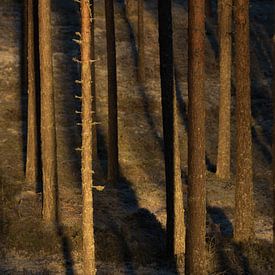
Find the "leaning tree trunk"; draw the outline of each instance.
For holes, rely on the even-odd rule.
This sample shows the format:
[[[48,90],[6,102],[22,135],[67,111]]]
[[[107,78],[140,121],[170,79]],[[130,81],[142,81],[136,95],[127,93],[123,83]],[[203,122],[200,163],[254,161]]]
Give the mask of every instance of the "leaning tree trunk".
[[[84,274],[96,274],[95,257],[94,235],[93,218],[93,200],[92,189],[93,183],[92,170],[93,158],[92,160],[93,133],[92,135],[93,129],[92,111],[91,109],[92,105],[91,80],[92,80],[91,73],[91,17],[90,1],[85,0],[81,0],[81,20],[82,24],[81,31],[81,60],[82,64],[81,71],[82,95],[82,167],[81,171],[82,175],[82,193],[83,201],[82,222],[83,244],[83,270]]]
[[[143,83],[145,79],[144,56],[144,1],[142,0],[138,0],[138,79],[140,83]]]
[[[34,32],[34,11],[33,0],[25,0],[27,7],[27,65],[28,79],[27,83],[28,87],[28,111],[27,144],[26,169],[26,181],[28,184],[35,185],[37,181],[38,177],[38,152],[37,131],[36,92],[35,69],[35,50],[34,43],[35,45]]]
[[[42,151],[42,161],[43,183],[43,218],[48,224],[56,222],[57,214],[57,166],[56,143],[55,112],[54,96],[53,77],[52,51],[51,36],[51,0],[40,0],[38,8],[39,10],[39,40],[40,62],[41,90],[41,129]]]
[[[188,199],[186,249],[186,268],[187,274],[197,275],[206,273],[206,256],[205,245],[206,223],[206,201],[205,178],[205,113],[204,90],[204,81],[205,75],[204,70],[205,48],[204,40],[205,26],[205,8],[204,1],[198,0],[189,1],[188,22],[189,30],[188,35],[189,39],[188,52],[188,90],[189,101],[188,108]]]
[[[118,151],[118,130],[117,107],[117,87],[116,56],[115,33],[114,13],[114,9],[113,0],[105,0],[106,31],[107,45],[107,55],[108,77],[108,178],[110,182],[116,182],[119,174]]]
[[[232,54],[231,55],[232,47],[232,40],[231,36],[232,24],[232,0],[219,0],[218,4],[219,6],[219,35],[220,57],[220,95],[219,118],[218,150],[217,163],[217,176],[222,179],[230,179],[230,140],[231,128],[230,124],[231,112],[231,76]]]
[[[236,36],[235,41],[236,85],[236,109],[237,131],[237,156],[236,164],[237,168],[236,175],[235,211],[235,224],[234,237],[236,241],[243,242],[247,241],[253,237],[254,229],[253,220],[254,222],[253,213],[254,213],[253,198],[252,153],[251,120],[251,106],[250,83],[250,64],[249,41],[249,0],[235,0],[235,14]]]
[[[179,150],[178,131],[177,118],[176,99],[174,88],[173,73],[173,48],[172,25],[171,0],[159,1],[158,7],[159,15],[159,35],[160,57],[161,91],[163,123],[164,145],[166,186],[167,228],[167,252],[169,259],[177,262],[178,269],[182,268],[184,249],[185,251],[185,234],[184,217],[183,200],[181,176]]]

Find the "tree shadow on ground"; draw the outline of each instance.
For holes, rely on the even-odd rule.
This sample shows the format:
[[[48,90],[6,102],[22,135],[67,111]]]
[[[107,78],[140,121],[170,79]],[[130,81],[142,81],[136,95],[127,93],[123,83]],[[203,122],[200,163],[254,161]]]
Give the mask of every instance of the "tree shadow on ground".
[[[175,268],[168,265],[165,255],[165,232],[155,215],[146,209],[139,207],[138,201],[131,183],[121,175],[116,184],[105,183],[105,190],[102,192],[96,192],[94,196],[95,228],[95,237],[97,245],[96,253],[98,261],[111,262],[119,264],[124,264],[124,271],[128,274],[134,274],[139,267],[154,266],[155,269],[165,269],[176,273]],[[107,150],[104,137],[99,129],[98,134],[98,154],[100,165],[104,174],[103,178],[106,178]]]

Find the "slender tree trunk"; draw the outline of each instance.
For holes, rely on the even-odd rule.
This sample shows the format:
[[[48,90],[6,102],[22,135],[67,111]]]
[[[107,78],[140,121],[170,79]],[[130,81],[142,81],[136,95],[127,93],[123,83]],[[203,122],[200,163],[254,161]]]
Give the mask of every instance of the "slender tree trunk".
[[[117,86],[116,63],[116,55],[115,34],[114,9],[113,0],[105,0],[106,29],[107,47],[107,55],[108,77],[108,178],[110,182],[116,182],[119,174],[118,151],[118,132],[117,109]]]
[[[144,9],[144,1],[142,0],[138,0],[138,79],[140,83],[143,83],[145,80],[145,76],[144,57],[145,53],[144,52]]]
[[[163,123],[164,145],[165,166],[166,186],[167,228],[167,254],[170,259],[177,262],[178,268],[182,268],[183,257],[185,246],[184,242],[185,240],[184,214],[181,175],[179,151],[179,146],[177,124],[176,98],[174,89],[173,72],[173,49],[172,26],[171,0],[158,1],[159,21],[159,35],[160,57],[161,91]]]
[[[96,84],[95,69],[95,62],[92,62],[91,67],[91,79],[92,83],[91,87],[92,91],[92,111],[93,121],[96,122],[97,119],[96,114],[96,87],[95,82]],[[95,123],[93,127],[93,144],[92,149],[93,153],[94,167],[95,169],[95,164],[97,160],[97,128]],[[91,60],[95,60],[95,50],[94,39],[95,41],[94,34],[94,24],[92,21],[91,28]],[[93,21],[94,19],[94,0],[90,0],[90,6],[92,18]]]
[[[273,30],[272,48],[273,54],[273,72],[272,89],[273,117],[273,128],[272,147],[272,162],[273,190],[273,236],[273,274],[275,274],[275,25],[274,23]],[[275,6],[275,0],[274,2],[274,8]],[[275,19],[275,15],[274,13],[274,17]]]
[[[205,48],[204,40],[205,38],[205,12],[204,1],[198,0],[189,1],[189,8],[188,19],[189,31],[188,35],[189,39],[188,52],[188,90],[189,88],[188,121],[188,200],[186,248],[186,266],[187,274],[197,275],[202,274],[206,274],[205,242],[206,226],[206,201],[205,178],[205,113],[204,90],[204,83],[205,75],[204,70]]]
[[[34,35],[34,11],[33,0],[25,0],[27,7],[27,12],[28,16],[27,23],[27,49],[28,85],[28,117],[27,140],[27,147],[26,170],[26,182],[29,184],[35,185],[37,181],[38,177],[38,153],[37,130],[36,95],[35,67],[35,53],[34,42],[35,44]]]
[[[81,168],[82,176],[82,191],[83,203],[82,220],[83,242],[83,272],[88,275],[96,273],[95,258],[94,234],[93,221],[93,200],[92,189],[93,183],[92,170],[93,156],[92,152],[93,140],[92,141],[93,134],[92,106],[91,79],[92,81],[91,72],[91,43],[92,39],[91,34],[91,18],[90,1],[85,0],[81,0],[81,18],[82,22],[81,33],[81,57],[82,67],[81,71],[82,91],[82,170]]]
[[[220,57],[220,95],[219,118],[219,132],[218,145],[217,168],[217,176],[222,179],[230,179],[230,140],[231,128],[230,124],[231,112],[231,83],[232,47],[232,40],[231,36],[232,24],[232,0],[219,0],[218,4],[219,6],[219,35]]]
[[[236,34],[235,43],[236,47],[235,51],[236,67],[236,109],[237,131],[237,158],[236,162],[237,167],[236,176],[235,213],[235,226],[234,237],[236,241],[244,242],[253,237],[254,229],[253,221],[254,221],[253,215],[254,211],[253,200],[253,189],[252,166],[252,148],[251,125],[251,106],[250,83],[250,64],[249,41],[249,0],[235,0],[235,16]]]
[[[56,143],[55,112],[54,96],[53,77],[52,51],[51,38],[51,0],[39,0],[39,29],[40,63],[41,87],[41,129],[42,151],[42,161],[43,183],[43,217],[46,223],[50,224],[56,222],[57,214],[57,166]]]

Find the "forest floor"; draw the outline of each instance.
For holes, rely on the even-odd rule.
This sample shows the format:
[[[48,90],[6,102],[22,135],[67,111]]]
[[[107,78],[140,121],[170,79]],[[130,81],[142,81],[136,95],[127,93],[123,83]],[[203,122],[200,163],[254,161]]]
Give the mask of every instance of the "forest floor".
[[[0,274],[81,274],[81,196],[80,155],[75,149],[81,145],[80,128],[75,124],[80,120],[75,111],[81,107],[74,95],[80,92],[74,80],[79,79],[79,67],[71,59],[79,55],[79,48],[72,40],[80,29],[78,5],[72,1],[54,1],[53,8],[53,48],[58,157],[58,179],[60,221],[54,232],[46,228],[41,220],[41,193],[36,193],[40,186],[29,186],[24,179],[24,164],[26,148],[26,118],[27,98],[22,75],[23,68],[22,3],[16,0],[2,0],[0,4],[0,61],[0,184],[1,199],[0,216]],[[166,264],[164,247],[166,214],[165,207],[165,190],[160,92],[157,15],[157,1],[145,1],[145,28],[146,84],[140,85],[137,81],[137,52],[135,38],[137,17],[131,13],[128,22],[122,1],[115,4],[117,53],[120,163],[121,178],[115,186],[106,181],[107,84],[104,4],[102,0],[96,0],[95,8],[96,81],[98,133],[98,161],[96,171],[96,183],[106,187],[102,192],[94,191],[96,255],[98,274],[176,274],[175,270]],[[229,182],[221,182],[214,176],[217,148],[219,85],[217,30],[216,14],[206,23],[206,83],[205,87],[206,119],[207,206],[208,274],[271,274],[272,248],[271,129],[272,123],[271,88],[272,69],[271,62],[271,43],[273,20],[272,0],[250,1],[251,25],[251,54],[254,178],[255,202],[255,241],[242,247],[233,242],[232,237],[234,218],[235,124],[235,93],[233,88],[232,99],[232,176]],[[175,79],[180,119],[180,130],[182,177],[186,191],[187,159],[187,14],[186,1],[176,1],[173,6],[174,24]]]

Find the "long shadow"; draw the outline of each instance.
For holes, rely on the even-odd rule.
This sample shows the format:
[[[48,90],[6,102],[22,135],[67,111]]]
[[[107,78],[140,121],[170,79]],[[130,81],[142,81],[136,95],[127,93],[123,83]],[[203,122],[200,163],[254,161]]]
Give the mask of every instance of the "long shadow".
[[[124,263],[126,274],[135,274],[135,270],[140,266],[155,264],[160,268],[171,270],[177,274],[175,268],[168,267],[165,256],[165,232],[156,217],[146,209],[139,207],[137,198],[132,188],[132,183],[122,176],[116,184],[106,184],[104,191],[95,193],[95,202],[94,206],[95,216],[95,224],[100,224],[103,218],[104,221],[108,220],[107,228],[101,231],[96,229],[95,234],[96,241],[101,248],[98,248],[97,256],[101,260],[106,252],[105,248],[108,246],[110,250],[114,250],[116,255],[109,255],[109,260],[120,261]],[[105,138],[100,130],[98,132],[98,154],[100,165],[106,177],[107,151]],[[109,238],[105,235],[107,230],[111,236]],[[103,204],[108,201],[108,206]],[[116,211],[112,211],[115,207]],[[110,241],[110,238],[115,240]],[[120,259],[114,259],[115,257]]]
[[[233,234],[233,225],[225,214],[224,210],[218,207],[213,207],[207,206],[207,212],[209,220],[209,226],[211,229],[209,236],[212,240],[214,236],[218,257],[218,261],[221,271],[226,270],[226,274],[252,274],[248,259],[244,254],[244,250],[243,246],[236,243],[232,240]]]

